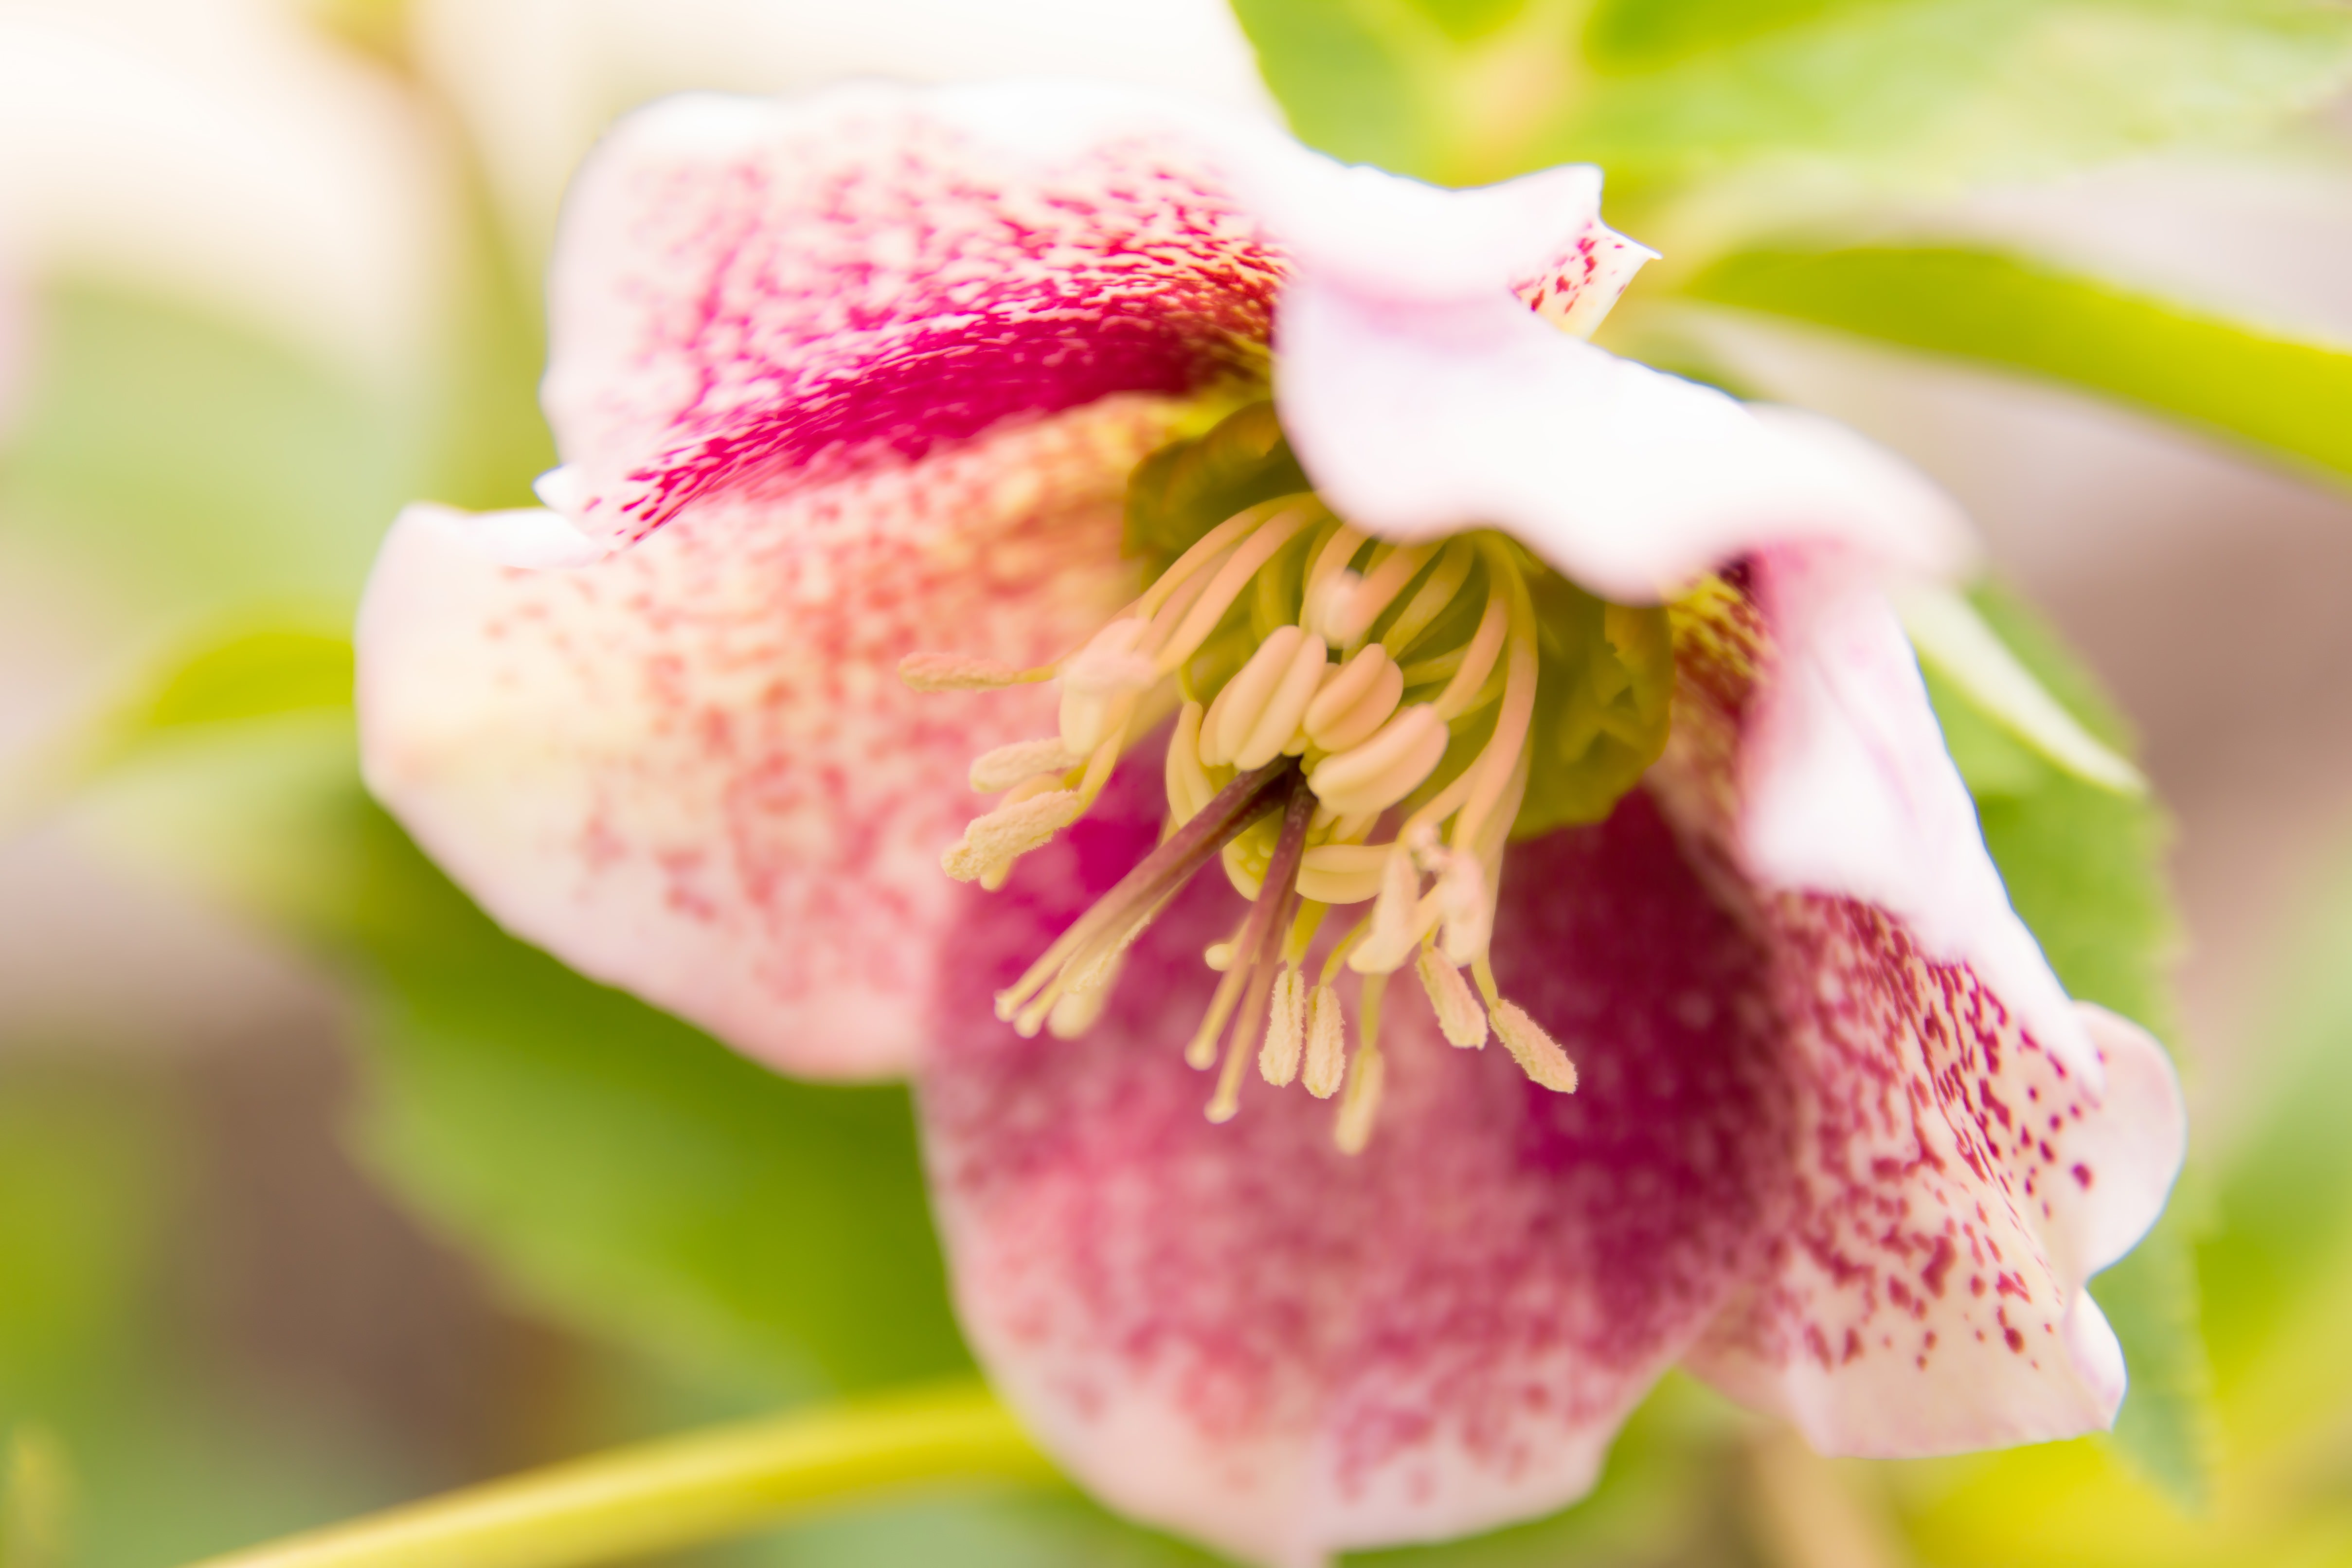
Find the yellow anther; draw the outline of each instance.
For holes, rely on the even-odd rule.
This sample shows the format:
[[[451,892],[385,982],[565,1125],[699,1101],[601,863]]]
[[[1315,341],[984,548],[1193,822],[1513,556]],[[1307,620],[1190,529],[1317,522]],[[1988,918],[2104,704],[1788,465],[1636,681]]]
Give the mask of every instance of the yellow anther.
[[[1056,672],[1053,668],[1020,668],[997,661],[949,653],[919,652],[902,658],[898,668],[901,680],[911,689],[920,691],[989,689],[1051,679]]]
[[[942,867],[952,879],[976,882],[1007,867],[1021,855],[1047,842],[1053,835],[1075,821],[1081,808],[1081,798],[1076,791],[1054,790],[1012,801],[970,823],[961,839],[942,856]]]
[[[1445,725],[1429,706],[1418,704],[1398,710],[1371,739],[1356,747],[1325,759],[1310,774],[1310,785],[1319,798],[1343,816],[1383,809],[1406,796],[1438,766],[1450,739]]]
[[[1258,1063],[1263,1079],[1275,1087],[1286,1087],[1298,1076],[1306,1038],[1308,1007],[1307,986],[1298,969],[1286,967],[1276,979],[1271,994],[1269,1022]]]
[[[1304,1086],[1316,1098],[1328,1099],[1341,1088],[1345,1071],[1346,1041],[1342,1009],[1335,988],[1328,983],[1314,986],[1310,1001],[1304,1063]]]
[[[1270,696],[1245,735],[1235,745],[1232,763],[1244,771],[1263,765],[1287,750],[1320,684],[1325,668],[1327,650],[1319,638],[1303,633]]]
[[[1540,1086],[1562,1093],[1574,1093],[1579,1080],[1576,1068],[1562,1047],[1518,1005],[1507,1000],[1491,1006],[1488,1014],[1497,1036],[1531,1080]]]
[[[1444,1037],[1459,1048],[1483,1048],[1488,1035],[1488,1018],[1458,969],[1447,961],[1433,947],[1423,946],[1416,962],[1416,973],[1430,1000]]]
[[[1356,1054],[1334,1127],[1334,1142],[1339,1151],[1349,1155],[1360,1154],[1368,1145],[1376,1123],[1385,1079],[1385,1059],[1369,1040]]]
[[[1201,759],[1208,766],[1230,765],[1287,677],[1296,657],[1311,647],[1319,659],[1322,645],[1297,626],[1282,626],[1264,640],[1210,704],[1202,727]]]
[[[1379,895],[1392,855],[1390,845],[1372,846],[1335,842],[1311,847],[1305,852],[1298,881],[1301,896],[1329,905],[1349,905],[1370,900]]]
[[[1365,647],[1345,663],[1333,668],[1302,717],[1306,733],[1314,745],[1328,752],[1343,752],[1369,739],[1393,712],[1404,689],[1403,674],[1381,644]]]
[[[972,763],[967,775],[971,789],[979,794],[998,794],[1030,777],[1043,773],[1060,773],[1076,766],[1081,759],[1072,754],[1058,736],[1012,743],[985,752]]]

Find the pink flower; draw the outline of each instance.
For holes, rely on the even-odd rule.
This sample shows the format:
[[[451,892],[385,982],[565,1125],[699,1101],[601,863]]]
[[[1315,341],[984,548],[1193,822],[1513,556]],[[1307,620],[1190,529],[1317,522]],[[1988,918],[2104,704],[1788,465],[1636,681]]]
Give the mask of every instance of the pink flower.
[[[1066,1465],[1115,1505],[1268,1563],[1469,1531],[1554,1508],[1586,1489],[1622,1415],[1675,1360],[1836,1453],[1909,1456],[2052,1438],[2106,1426],[2124,1392],[2119,1349],[2084,1286],[2153,1222],[2182,1154],[2179,1094],[2162,1051],[2133,1025],[2067,999],[2004,897],[1885,593],[1966,565],[1963,522],[1906,468],[1838,430],[1620,362],[1581,341],[1647,255],[1598,222],[1598,174],[1573,167],[1458,194],[1328,163],[1249,121],[1069,84],[925,91],[860,88],[789,102],[679,98],[626,121],[578,181],[559,246],[546,404],[565,455],[535,513],[405,513],[382,555],[361,621],[362,720],[371,784],[436,857],[515,931],[795,1073],[916,1075],[939,1215],[968,1332],[999,1385]]]

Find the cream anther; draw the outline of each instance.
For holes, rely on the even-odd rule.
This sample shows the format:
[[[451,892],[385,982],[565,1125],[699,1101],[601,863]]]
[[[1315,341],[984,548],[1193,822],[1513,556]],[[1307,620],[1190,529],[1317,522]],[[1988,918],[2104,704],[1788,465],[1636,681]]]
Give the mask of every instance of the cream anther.
[[[1236,744],[1232,760],[1236,768],[1248,769],[1259,766],[1287,752],[1327,668],[1327,650],[1319,638],[1303,635],[1270,697],[1245,736]]]
[[[1404,797],[1427,778],[1442,760],[1449,740],[1448,731],[1433,708],[1418,704],[1398,710],[1371,739],[1349,751],[1324,759],[1310,774],[1310,784],[1318,797],[1344,816],[1383,809]]]
[[[1308,1007],[1307,988],[1304,977],[1297,968],[1285,968],[1275,983],[1271,995],[1269,1024],[1258,1060],[1262,1077],[1276,1088],[1287,1086],[1298,1076],[1305,1044]]]
[[[1574,1093],[1579,1082],[1577,1068],[1560,1046],[1516,1004],[1502,1000],[1488,1010],[1495,1031],[1530,1079],[1540,1086],[1562,1093]]]
[[[1287,671],[1292,655],[1307,642],[1307,634],[1295,626],[1284,626],[1268,637],[1212,700],[1202,723],[1200,746],[1202,763],[1209,766],[1229,765],[1241,741],[1246,738]]]
[[[1444,1037],[1458,1048],[1483,1048],[1488,1035],[1488,1019],[1461,972],[1433,947],[1423,946],[1416,961],[1416,973],[1430,1000]]]
[[[968,776],[970,787],[978,794],[994,794],[1006,790],[1024,779],[1041,773],[1066,772],[1082,759],[1071,753],[1058,736],[1016,742],[985,752],[971,763]]]
[[[949,653],[918,652],[902,658],[898,668],[901,680],[911,689],[920,691],[989,689],[1050,679],[1055,672],[1050,668],[1023,669],[997,661]]]
[[[1055,790],[1010,802],[970,823],[961,838],[942,856],[942,867],[951,878],[963,881],[983,880],[992,872],[1000,873],[1022,854],[1039,847],[1076,819],[1083,804],[1076,791]]]
[[[1332,842],[1308,848],[1304,855],[1297,885],[1302,897],[1328,905],[1341,906],[1361,902],[1378,897],[1393,855],[1391,847]]]
[[[1334,1144],[1342,1153],[1360,1154],[1368,1145],[1377,1120],[1385,1078],[1385,1059],[1369,1040],[1357,1054],[1334,1128]]]
[[[1343,1016],[1337,992],[1329,984],[1315,985],[1310,1000],[1304,1067],[1304,1087],[1318,1099],[1328,1099],[1341,1088],[1345,1070],[1345,1035]]]
[[[1375,643],[1363,648],[1327,678],[1302,716],[1308,741],[1327,752],[1343,752],[1369,739],[1392,714],[1404,689],[1403,676],[1384,647]]]

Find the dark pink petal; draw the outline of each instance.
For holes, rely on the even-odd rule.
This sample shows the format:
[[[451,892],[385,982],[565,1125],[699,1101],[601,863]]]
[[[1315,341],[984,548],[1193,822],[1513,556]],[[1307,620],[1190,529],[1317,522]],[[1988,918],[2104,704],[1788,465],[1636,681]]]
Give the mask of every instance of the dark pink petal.
[[[1188,118],[1245,137],[1254,121],[1079,84],[1035,82],[928,91],[866,84],[786,100],[692,95],[666,100],[625,120],[587,163],[570,196],[551,282],[551,356],[544,399],[567,463],[545,491],[550,503],[613,543],[639,538],[702,498],[731,492],[779,494],[880,458],[911,459],[1010,420],[1055,414],[1121,391],[1183,395],[1237,374],[1258,372],[1280,265],[1227,194]]]
[[[935,1047],[919,1079],[935,1188],[965,1323],[995,1379],[1064,1465],[1117,1506],[1265,1563],[1313,1563],[1335,1547],[1450,1536],[1557,1507],[1585,1490],[1626,1411],[1758,1268],[1782,1214],[1792,1107],[1776,1066],[1760,952],[1691,877],[1655,810],[1637,793],[1608,825],[1515,847],[1506,873],[1496,958],[1503,986],[1567,1045],[1583,1076],[1573,1097],[1532,1087],[1506,1053],[1449,1047],[1409,978],[1389,993],[1389,1089],[1370,1149],[1352,1159],[1331,1147],[1332,1104],[1251,1080],[1236,1121],[1212,1127],[1201,1114],[1211,1086],[1181,1056],[1213,981],[1198,953],[1234,927],[1240,906],[1218,878],[1196,883],[1134,952],[1104,1019],[1081,1040],[1023,1039],[992,1018],[989,996],[1153,841],[1153,816],[1130,777],[1119,801],[1024,863],[1003,895],[974,895],[940,973]]]
[[[624,985],[790,1071],[862,1076],[903,1068],[916,1045],[938,926],[956,902],[938,857],[984,804],[963,785],[973,755],[1009,741],[1054,732],[1053,697],[1041,686],[994,693],[914,694],[897,678],[896,662],[910,650],[950,650],[1027,667],[1066,652],[1118,605],[1133,581],[1116,557],[1125,473],[1167,430],[1165,407],[1118,399],[776,501],[717,500],[635,549],[574,570],[518,570],[501,559],[554,560],[579,539],[546,512],[467,518],[441,508],[412,508],[392,532],[372,578],[359,628],[361,740],[368,782],[431,854],[501,921],[595,977]]]

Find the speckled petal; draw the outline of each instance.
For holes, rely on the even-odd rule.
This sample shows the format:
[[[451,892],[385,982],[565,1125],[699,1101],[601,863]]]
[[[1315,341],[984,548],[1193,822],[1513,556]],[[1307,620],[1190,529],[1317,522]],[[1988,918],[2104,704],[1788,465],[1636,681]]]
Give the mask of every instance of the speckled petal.
[[[1008,420],[1062,411],[1118,391],[1183,395],[1225,377],[1262,377],[1276,290],[1294,268],[1407,311],[1473,299],[1588,333],[1649,253],[1600,224],[1598,172],[1568,166],[1482,190],[1451,192],[1313,154],[1250,115],[1171,95],[1043,79],[929,90],[865,84],[784,100],[686,95],[627,118],[589,160],[569,199],[551,284],[553,349],[544,397],[566,463],[543,494],[593,536],[616,545],[642,537],[708,495],[785,492],[887,455],[908,459]]]
[[[1090,632],[1132,586],[1116,554],[1126,469],[1164,433],[1170,410],[1158,402],[1115,399],[1054,420],[1021,426],[782,500],[714,500],[638,547],[572,570],[513,568],[498,558],[548,559],[568,534],[552,518],[413,508],[393,531],[372,578],[359,628],[361,740],[369,784],[442,866],[509,927],[595,977],[627,987],[778,1066],[806,1074],[859,1076],[900,1069],[915,1045],[938,927],[956,897],[938,857],[984,804],[963,788],[973,755],[1055,727],[1047,688],[928,696],[906,690],[894,671],[907,652],[940,648],[1027,666],[1058,656]]]
[[[1262,364],[1278,264],[1214,174],[1206,136],[1283,145],[1253,117],[1145,93],[1043,81],[929,90],[864,83],[789,100],[688,95],[661,101],[624,120],[586,163],[569,196],[551,282],[551,357],[543,396],[566,464],[558,501],[590,533],[617,544],[643,536],[708,496],[786,493],[881,458],[908,460],[1007,421],[1061,412],[1118,392],[1181,395]]]
[[[1766,1278],[1693,1358],[1693,1365],[1748,1403],[1788,1415],[1824,1451],[1882,1456],[1936,1454],[2076,1435],[2109,1425],[2123,1392],[2122,1355],[2083,1286],[2152,1224],[2183,1156],[2179,1085],[2159,1047],[2121,1019],[2068,1002],[2002,892],[1891,611],[1834,553],[1808,559],[1792,552],[1760,559],[1676,613],[1678,678],[1674,741],[1650,779],[1726,906],[1741,909],[1768,950],[1787,1079],[1800,1109],[1794,1209]]]
[[[2117,1259],[2156,1218],[2182,1159],[2186,1124],[2177,1080],[2159,1047],[2142,1032],[2105,1014],[2094,1026],[2105,1086],[2098,1090],[2035,1041],[1969,969],[1929,962],[1885,915],[1850,901],[1789,898],[1774,908],[1771,934],[1801,1121],[1797,1209],[1768,1283],[1692,1357],[1693,1368],[1749,1404],[1787,1416],[1822,1452],[1886,1458],[1930,1456],[2072,1436],[2111,1426],[2126,1389],[2122,1352],[2084,1288],[2088,1274]]]
[[[1197,882],[1132,952],[1103,1020],[1079,1040],[1022,1039],[990,1016],[987,997],[1155,837],[1145,782],[1022,867],[1003,894],[975,897],[940,980],[937,1047],[918,1079],[936,1198],[964,1322],[992,1376],[1063,1465],[1115,1506],[1264,1563],[1314,1564],[1339,1547],[1449,1537],[1559,1507],[1589,1488],[1618,1424],[1655,1377],[1759,1268],[1783,1210],[1792,1110],[1775,1069],[1762,953],[1687,870],[1658,813],[1637,793],[1608,825],[1514,847],[1503,887],[1496,961],[1502,984],[1574,1056],[1583,1082],[1572,1097],[1533,1086],[1505,1052],[1454,1050],[1412,988],[1390,990],[1386,1094],[1370,1149],[1351,1159],[1331,1146],[1333,1104],[1251,1080],[1234,1121],[1213,1127],[1202,1115],[1210,1080],[1184,1066],[1181,1049],[1210,989],[1200,950],[1232,929],[1240,906],[1219,878]]]

